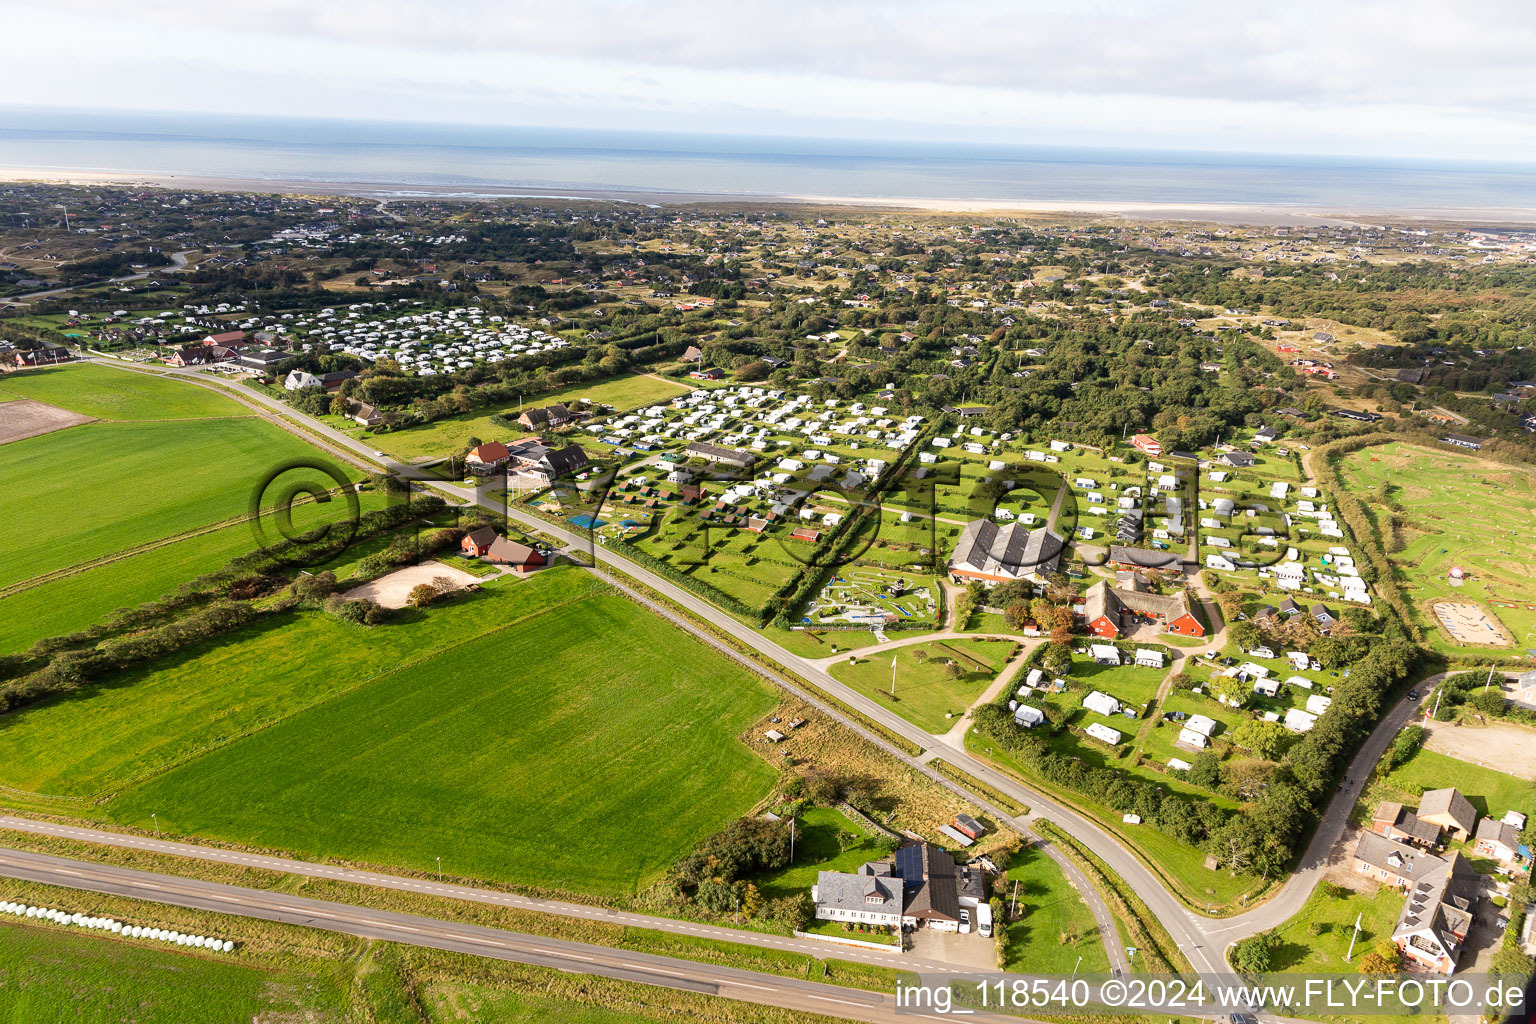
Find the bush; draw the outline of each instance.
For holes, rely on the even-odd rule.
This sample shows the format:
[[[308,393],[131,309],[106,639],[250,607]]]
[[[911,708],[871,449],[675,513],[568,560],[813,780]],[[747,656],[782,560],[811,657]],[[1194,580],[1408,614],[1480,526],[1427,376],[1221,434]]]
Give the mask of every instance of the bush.
[[[439,595],[439,591],[430,584],[423,583],[415,586],[411,589],[407,598],[407,603],[412,607],[421,608],[431,604]]]

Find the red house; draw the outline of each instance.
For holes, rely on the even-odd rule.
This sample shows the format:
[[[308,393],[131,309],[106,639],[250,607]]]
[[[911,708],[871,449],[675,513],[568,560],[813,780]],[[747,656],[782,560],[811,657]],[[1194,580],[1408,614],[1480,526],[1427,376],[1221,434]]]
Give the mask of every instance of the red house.
[[[461,541],[461,553],[466,557],[484,557],[498,538],[495,528],[484,527],[467,534]]]
[[[1207,627],[1192,611],[1184,591],[1168,594],[1157,594],[1111,587],[1108,582],[1101,580],[1086,591],[1080,613],[1088,632],[1104,638],[1112,639],[1122,635],[1128,618],[1132,629],[1138,621],[1158,624],[1163,632],[1200,639],[1207,634]]]
[[[819,541],[821,535],[819,531],[806,527],[799,527],[791,532],[790,537],[792,539],[815,543]]]
[[[1131,440],[1132,445],[1149,455],[1162,455],[1164,446],[1152,436],[1145,434],[1137,434]]]

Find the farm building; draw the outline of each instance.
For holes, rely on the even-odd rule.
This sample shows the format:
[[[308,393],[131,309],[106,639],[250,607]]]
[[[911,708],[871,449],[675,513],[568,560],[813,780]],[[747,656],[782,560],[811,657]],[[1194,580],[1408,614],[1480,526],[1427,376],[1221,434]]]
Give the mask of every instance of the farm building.
[[[485,561],[508,566],[518,573],[530,572],[545,565],[545,559],[543,555],[529,546],[498,537],[490,545],[484,556]]]
[[[1165,632],[1192,637],[1203,637],[1206,633],[1206,626],[1194,613],[1183,589],[1171,594],[1156,594],[1110,586],[1108,580],[1100,580],[1086,590],[1080,613],[1089,632],[1108,638],[1120,636],[1126,627],[1125,619],[1130,618],[1132,625],[1138,620],[1158,623]]]

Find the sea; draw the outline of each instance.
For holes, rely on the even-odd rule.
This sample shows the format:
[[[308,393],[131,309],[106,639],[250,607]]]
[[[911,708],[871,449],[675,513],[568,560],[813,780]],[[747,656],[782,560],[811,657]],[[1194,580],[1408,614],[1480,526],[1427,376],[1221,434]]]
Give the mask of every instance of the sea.
[[[1265,154],[666,133],[110,112],[0,109],[0,168],[45,177],[75,172],[130,176],[310,183],[383,196],[434,194],[574,197],[601,194],[647,202],[690,197],[833,197],[872,202],[885,199],[1048,204],[1075,203],[1417,212],[1536,210],[1536,165]]]

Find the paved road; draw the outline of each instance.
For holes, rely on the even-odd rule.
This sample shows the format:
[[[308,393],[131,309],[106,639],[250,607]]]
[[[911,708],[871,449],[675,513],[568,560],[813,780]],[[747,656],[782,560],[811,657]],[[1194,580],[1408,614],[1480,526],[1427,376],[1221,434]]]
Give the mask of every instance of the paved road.
[[[908,966],[917,969],[944,970],[951,966],[898,954],[621,911],[608,908],[519,895],[489,889],[232,850],[3,815],[0,819],[0,828],[10,830],[205,861],[457,899],[610,924],[636,927],[822,957],[834,957],[894,968]]]
[[[0,876],[235,916],[253,918],[551,968],[568,973],[602,976],[627,981],[881,1024],[912,1018],[896,1012],[892,996],[726,967],[388,911],[25,852],[0,849]],[[1019,1019],[980,1015],[972,1018],[998,1024]]]
[[[1197,972],[1217,973],[1225,970],[1224,947],[1231,942],[1274,926],[1294,915],[1304,903],[1318,877],[1320,861],[1341,833],[1354,799],[1347,791],[1336,794],[1295,876],[1263,905],[1243,914],[1214,921],[1185,907],[1141,860],[1091,820],[1066,805],[1030,789],[837,681],[818,665],[790,652],[702,599],[599,545],[592,550],[597,561],[642,583],[712,627],[790,670],[898,736],[914,743],[1031,809],[1029,815],[1012,818],[984,799],[965,790],[920,763],[936,756],[913,757],[819,700],[813,703],[881,747],[1022,832],[1034,818],[1046,818],[1095,853],[1141,897]],[[300,424],[331,443],[406,476],[420,475],[404,465],[266,395],[235,382],[219,381],[221,385]],[[475,494],[472,489],[434,481],[432,486],[460,500],[475,503],[574,548],[588,549],[587,539],[551,523]],[[1360,783],[1400,725],[1398,708],[1381,721],[1346,773]],[[742,655],[654,603],[645,602],[668,618],[738,658]],[[195,370],[163,368],[167,372],[206,382],[209,378]],[[782,686],[791,684],[747,659],[759,671]]]

